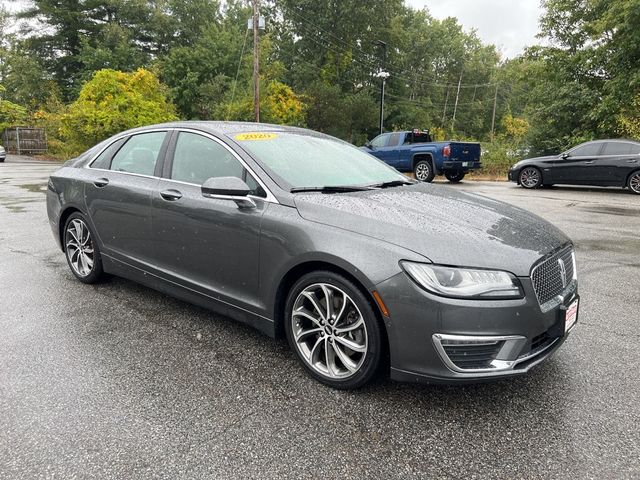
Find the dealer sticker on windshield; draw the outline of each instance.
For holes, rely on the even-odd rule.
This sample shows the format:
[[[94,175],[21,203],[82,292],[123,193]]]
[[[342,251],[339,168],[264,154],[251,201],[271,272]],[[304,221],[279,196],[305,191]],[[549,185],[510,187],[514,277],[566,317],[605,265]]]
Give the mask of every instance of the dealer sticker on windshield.
[[[577,320],[578,310],[578,301],[577,299],[571,303],[567,309],[565,315],[565,333],[569,331],[573,327]]]
[[[246,133],[241,133],[236,135],[235,138],[236,140],[245,141],[250,141],[271,140],[277,138],[277,133],[255,132],[248,132]]]

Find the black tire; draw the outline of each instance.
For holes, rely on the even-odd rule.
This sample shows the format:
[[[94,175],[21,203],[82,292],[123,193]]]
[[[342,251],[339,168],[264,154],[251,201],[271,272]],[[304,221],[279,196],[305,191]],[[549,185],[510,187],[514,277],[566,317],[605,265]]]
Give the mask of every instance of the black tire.
[[[5,160],[5,158],[0,158],[0,163],[3,163]]]
[[[530,167],[524,166],[520,171],[518,177],[519,184],[524,188],[529,189],[534,189],[538,188],[543,184],[542,175],[541,171],[535,167]]]
[[[637,170],[630,175],[627,182],[627,186],[631,192],[636,194],[640,194],[640,170]]]
[[[383,349],[381,327],[372,306],[360,289],[351,281],[341,275],[328,271],[318,271],[306,274],[293,285],[288,295],[284,312],[285,331],[289,345],[308,374],[318,381],[334,388],[348,390],[360,388],[373,380],[379,373],[383,356]],[[326,308],[328,294],[319,297],[313,294],[313,288],[322,290],[322,286],[332,289],[331,308]],[[351,345],[363,348],[362,352],[350,349],[343,344],[344,339]],[[311,294],[320,310],[306,307],[313,304],[306,294]],[[351,364],[350,368],[341,359],[338,349]],[[316,317],[315,313],[320,313],[314,321],[308,314]],[[335,369],[331,368],[328,356],[333,358],[331,364]],[[314,362],[314,350],[318,356]],[[298,313],[294,317],[294,307]],[[345,329],[350,332],[337,332]],[[323,368],[329,373],[322,373]],[[323,318],[329,319],[322,323]]]
[[[466,172],[462,171],[447,171],[446,173],[445,171],[445,176],[449,182],[454,183],[458,183],[466,176]]]
[[[103,279],[104,275],[99,248],[96,241],[96,237],[85,217],[77,211],[69,216],[65,223],[62,237],[65,255],[68,265],[75,277],[83,283],[92,284],[96,283]],[[81,235],[76,227],[80,223],[88,233],[88,237]],[[87,257],[92,261],[89,269],[88,264]],[[84,262],[79,258],[84,254]]]
[[[432,182],[435,176],[435,172],[431,161],[427,159],[417,161],[414,167],[414,175],[417,180],[429,183]]]

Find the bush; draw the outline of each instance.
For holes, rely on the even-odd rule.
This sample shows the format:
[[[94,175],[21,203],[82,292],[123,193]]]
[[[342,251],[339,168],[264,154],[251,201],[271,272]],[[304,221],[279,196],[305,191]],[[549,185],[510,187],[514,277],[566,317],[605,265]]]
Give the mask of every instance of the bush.
[[[71,104],[61,116],[60,132],[63,141],[67,142],[69,151],[79,152],[123,130],[177,119],[174,106],[167,98],[167,90],[152,72],[142,69],[129,73],[108,69],[104,69],[96,72],[92,79],[83,86],[77,100]]]
[[[529,156],[530,152],[525,148],[514,147],[513,145],[496,140],[495,142],[482,143],[482,154],[481,158],[483,167],[479,174],[505,179],[508,173],[509,168],[518,161]]]
[[[0,133],[5,129],[14,126],[21,126],[25,124],[28,118],[27,109],[22,106],[0,98]],[[0,93],[1,95],[6,89],[0,84]]]

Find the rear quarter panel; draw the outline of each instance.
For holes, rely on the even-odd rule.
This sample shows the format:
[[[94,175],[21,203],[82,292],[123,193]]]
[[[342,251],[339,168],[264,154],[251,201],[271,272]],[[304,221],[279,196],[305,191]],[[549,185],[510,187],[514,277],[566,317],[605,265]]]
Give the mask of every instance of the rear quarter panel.
[[[51,227],[56,235],[59,235],[59,229],[63,227],[60,223],[61,219],[68,208],[73,208],[83,213],[86,213],[84,198],[84,187],[86,180],[83,169],[70,167],[63,167],[51,175],[48,182],[47,199],[47,210]]]

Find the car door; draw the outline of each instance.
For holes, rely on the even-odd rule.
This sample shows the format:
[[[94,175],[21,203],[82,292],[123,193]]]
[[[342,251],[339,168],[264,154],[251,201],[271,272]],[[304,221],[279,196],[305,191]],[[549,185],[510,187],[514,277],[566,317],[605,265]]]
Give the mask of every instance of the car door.
[[[598,185],[625,186],[628,175],[634,170],[640,168],[640,144],[623,141],[609,141],[605,143],[603,151],[596,161],[594,168],[590,169],[588,180],[591,184]]]
[[[603,142],[588,142],[572,149],[567,152],[554,161],[547,161],[548,171],[543,172],[544,183],[574,184],[578,185],[583,184],[588,184],[589,173],[589,169],[595,165],[595,161],[603,146]]]
[[[382,148],[385,152],[386,158],[385,162],[391,166],[398,168],[400,159],[400,143],[404,138],[404,133],[395,132],[389,135],[386,147]]]
[[[158,272],[163,277],[181,285],[225,302],[250,308],[257,300],[259,284],[258,276],[260,224],[262,216],[269,203],[265,200],[266,192],[233,151],[221,141],[213,137],[190,131],[180,131],[175,134],[169,149],[162,177],[152,197],[153,219],[153,242]],[[252,209],[240,209],[233,201],[203,197],[200,186],[209,178],[235,176],[244,180],[252,189],[256,207]]]
[[[168,144],[167,130],[140,133],[119,139],[107,147],[86,169],[89,178],[84,187],[86,206],[92,226],[102,245],[103,254],[131,264],[143,266],[153,261],[153,255],[149,246],[151,238],[151,197],[159,181],[160,160]]]
[[[374,138],[370,143],[370,153],[386,163],[391,162],[392,154],[387,147],[389,139],[392,134],[386,133]]]

